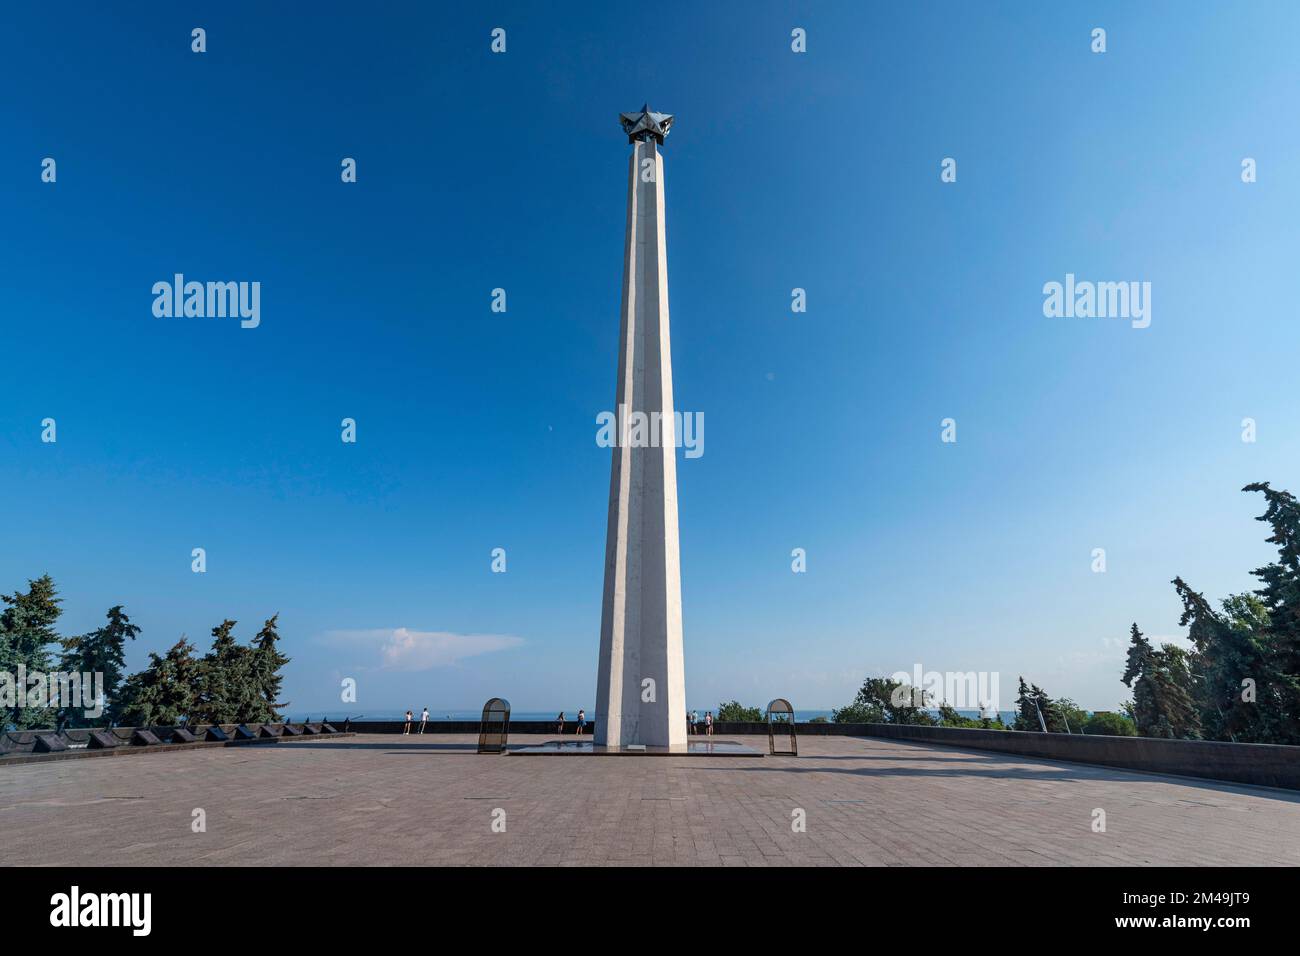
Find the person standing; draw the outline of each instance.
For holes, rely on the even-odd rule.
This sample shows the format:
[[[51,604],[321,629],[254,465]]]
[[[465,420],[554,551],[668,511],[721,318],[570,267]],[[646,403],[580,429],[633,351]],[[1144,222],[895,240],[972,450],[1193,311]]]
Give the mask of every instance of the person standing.
[[[408,709],[405,713],[405,720],[403,732],[404,735],[408,735],[410,732],[413,719],[413,712]]]
[[[698,734],[698,727],[699,719],[697,710],[692,710],[690,714],[691,734]]]
[[[557,720],[557,734],[562,736],[565,718],[565,714],[562,710],[558,715]]]
[[[576,733],[580,738],[583,734],[585,726],[585,710],[581,708],[579,709],[577,717],[577,724]]]
[[[691,715],[689,710],[685,713],[685,717],[688,727],[688,735],[693,734],[693,728],[691,722]]]
[[[711,711],[706,712],[705,724],[706,726],[706,735],[711,737],[713,733],[713,719]]]
[[[419,730],[419,734],[423,734],[425,731],[425,727],[429,718],[429,711],[426,705],[422,710],[421,723]]]

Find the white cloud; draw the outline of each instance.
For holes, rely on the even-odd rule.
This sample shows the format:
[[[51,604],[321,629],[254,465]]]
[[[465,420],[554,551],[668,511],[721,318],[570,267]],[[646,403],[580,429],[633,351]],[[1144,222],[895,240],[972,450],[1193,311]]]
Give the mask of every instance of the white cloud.
[[[381,670],[415,672],[453,664],[465,658],[521,646],[524,642],[522,638],[508,635],[474,634],[413,630],[406,628],[333,631],[324,636],[332,642],[356,645],[373,645],[378,652]]]

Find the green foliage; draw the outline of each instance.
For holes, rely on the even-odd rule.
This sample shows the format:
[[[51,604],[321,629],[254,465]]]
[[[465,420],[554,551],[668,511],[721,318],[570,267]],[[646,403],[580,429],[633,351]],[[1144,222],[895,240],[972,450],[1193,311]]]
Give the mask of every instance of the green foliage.
[[[1267,483],[1255,483],[1242,490],[1265,493],[1268,509],[1259,519],[1273,527],[1268,542],[1279,546],[1279,560],[1254,572],[1264,585],[1256,592],[1229,595],[1216,611],[1208,600],[1178,576],[1172,582],[1183,606],[1179,625],[1188,628],[1191,651],[1167,643],[1155,651],[1133,625],[1127,669],[1122,680],[1134,689],[1133,714],[1140,734],[1151,736],[1184,737],[1290,744],[1300,743],[1300,524],[1300,507],[1292,494],[1272,490]]]
[[[1137,731],[1133,721],[1120,713],[1099,711],[1092,714],[1083,724],[1083,733],[1091,735],[1130,736],[1136,736]]]
[[[720,703],[714,720],[718,722],[761,722],[765,719],[760,708],[743,706],[737,701],[733,701]]]
[[[1201,736],[1200,718],[1193,700],[1193,677],[1190,658],[1186,651],[1172,644],[1165,644],[1158,650],[1152,647],[1134,623],[1131,628],[1127,666],[1121,681],[1134,689],[1133,714],[1138,735],[1167,738],[1195,738]]]
[[[238,644],[232,634],[236,621],[227,619],[214,629],[212,650],[200,661],[195,707],[196,721],[216,723],[268,722],[278,719],[278,709],[283,706],[278,700],[283,679],[279,672],[289,659],[278,651],[277,615],[267,620],[251,646]]]
[[[1206,738],[1300,745],[1300,503],[1292,493],[1272,489],[1267,482],[1248,484],[1242,491],[1264,494],[1267,510],[1256,519],[1268,524],[1272,532],[1266,541],[1278,547],[1277,560],[1254,571],[1262,586],[1253,593],[1232,595],[1221,602],[1221,611],[1215,611],[1205,598],[1179,577],[1172,582],[1184,605],[1180,625],[1187,626],[1193,649],[1186,663],[1193,676],[1192,699]]]
[[[30,673],[37,671],[47,674],[54,670],[50,646],[58,641],[54,626],[61,612],[57,590],[51,577],[47,574],[28,582],[28,591],[0,596],[5,606],[0,615],[0,670],[16,675],[20,664]],[[0,726],[7,722],[17,729],[24,729],[53,726],[55,712],[51,707],[26,707],[26,687],[15,687],[16,700],[8,714],[0,717]]]
[[[1000,730],[1007,729],[999,714],[992,717],[967,717],[958,713],[956,709],[945,703],[939,705],[939,713],[938,722],[940,726],[974,729],[991,729]]]
[[[85,708],[79,704],[60,710],[60,718],[70,726],[109,725],[116,722],[119,715],[118,700],[125,664],[125,642],[136,638],[140,631],[138,626],[132,624],[120,604],[107,611],[107,624],[87,634],[61,639],[63,652],[57,669],[70,673],[102,673],[105,704],[103,714],[97,719],[85,718]]]
[[[1089,718],[1089,712],[1079,707],[1071,698],[1059,698],[1052,702],[1053,709],[1061,719],[1064,728],[1067,732],[1077,734],[1082,732],[1082,728]]]
[[[196,720],[196,689],[199,680],[200,662],[194,657],[195,647],[183,637],[163,656],[150,652],[150,665],[143,671],[131,675],[123,686],[119,710],[122,723],[129,726],[158,725],[179,725]]]
[[[839,723],[887,723],[925,725],[934,725],[937,720],[923,709],[930,704],[929,696],[921,689],[887,678],[868,678],[859,690],[853,702],[843,708],[832,711],[832,721]]]
[[[254,640],[254,651],[251,662],[251,680],[255,695],[252,700],[252,708],[245,720],[261,722],[273,722],[281,719],[279,709],[287,705],[279,701],[283,678],[279,671],[291,661],[278,650],[277,614],[266,621]]]
[[[1019,679],[1017,700],[1017,715],[1013,723],[1013,729],[1020,731],[1043,732],[1045,726],[1046,732],[1059,733],[1067,732],[1066,721],[1070,711],[1062,711],[1043,689],[1033,684],[1027,684],[1022,675]],[[1063,702],[1069,707],[1075,706],[1067,700]]]
[[[102,674],[105,704],[102,716],[94,720],[84,717],[85,705],[77,704],[57,712],[54,707],[27,707],[25,692],[17,704],[0,715],[0,724],[22,729],[53,727],[57,717],[76,727],[91,724],[164,725],[188,722],[270,722],[280,719],[282,670],[290,659],[278,650],[277,614],[266,621],[251,646],[239,645],[232,634],[236,621],[226,620],[213,630],[213,649],[201,659],[194,658],[195,647],[183,638],[163,656],[151,652],[149,666],[124,680],[126,642],[137,638],[141,629],[132,623],[120,604],[108,609],[106,624],[86,634],[61,638],[54,629],[61,612],[56,588],[49,574],[29,582],[29,591],[0,596],[4,606],[0,614],[0,672],[16,673],[20,665],[30,674],[56,672]],[[55,644],[62,648],[56,664],[53,653]]]

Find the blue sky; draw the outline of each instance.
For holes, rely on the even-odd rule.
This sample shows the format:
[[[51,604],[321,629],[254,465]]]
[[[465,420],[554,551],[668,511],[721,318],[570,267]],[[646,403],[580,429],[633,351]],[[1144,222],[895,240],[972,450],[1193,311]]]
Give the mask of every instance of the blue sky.
[[[520,709],[593,707],[610,452],[595,445],[595,414],[613,406],[628,148],[615,117],[646,102],[678,118],[664,151],[676,404],[705,418],[705,455],[678,463],[688,702],[788,697],[803,709],[845,704],[864,676],[910,669],[1000,671],[1004,707],[1019,673],[1092,709],[1116,706],[1128,624],[1163,638],[1178,636],[1175,574],[1216,598],[1248,588],[1270,552],[1249,480],[1300,490],[1300,393],[1294,379],[1300,76],[1293,50],[1300,12],[1293,4],[667,4],[653,17],[634,5],[264,5],[241,3],[6,8],[0,33],[0,237],[4,357],[0,386],[0,590],[49,571],[65,594],[64,632],[88,630],[117,602],[145,629],[127,663],[235,617],[245,638],[279,611],[292,709],[337,707],[341,677],[358,679],[358,710],[470,708],[499,693]],[[260,281],[261,322],[153,317],[151,286],[180,272],[192,279]],[[1065,277],[1152,283],[1152,323],[1044,317],[1042,285]],[[357,158],[358,183],[340,182],[341,158]],[[808,312],[790,313],[791,288],[807,289]],[[507,30],[507,53],[488,52],[493,27]],[[958,160],[958,182],[940,183],[942,158]],[[207,29],[208,53],[189,51],[194,26]],[[340,442],[342,418],[358,421],[358,443]],[[208,572],[191,573],[191,548],[206,548]],[[1257,159],[1258,183],[1241,183],[1242,158]],[[490,573],[494,547],[507,549],[508,573]],[[507,289],[508,313],[489,311],[494,287]],[[792,28],[807,29],[807,54],[790,51]],[[57,419],[58,443],[40,442],[43,418]],[[957,419],[957,443],[940,442],[942,418]],[[790,572],[794,547],[807,549],[808,573]],[[45,156],[57,159],[57,183],[39,181]],[[1107,29],[1107,53],[1089,50],[1095,26]],[[1242,418],[1257,420],[1258,441],[1241,442]],[[1096,547],[1107,549],[1107,573],[1091,572]]]

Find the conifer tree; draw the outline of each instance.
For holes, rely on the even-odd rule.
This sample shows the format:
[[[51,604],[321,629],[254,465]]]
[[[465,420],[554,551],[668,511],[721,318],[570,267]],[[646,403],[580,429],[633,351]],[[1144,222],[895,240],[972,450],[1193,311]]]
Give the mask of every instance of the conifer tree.
[[[1153,654],[1155,669],[1153,676],[1156,686],[1158,712],[1156,736],[1180,739],[1195,739],[1201,736],[1200,719],[1193,701],[1192,686],[1194,680],[1189,653],[1182,648],[1166,642]]]
[[[1181,739],[1201,737],[1200,719],[1193,698],[1194,677],[1191,656],[1183,649],[1167,643],[1157,650],[1153,648],[1134,623],[1131,628],[1127,667],[1121,680],[1134,690],[1133,712],[1138,734],[1144,736]]]
[[[1267,676],[1270,686],[1266,688],[1257,680],[1259,691],[1256,706],[1269,712],[1259,715],[1268,727],[1272,742],[1300,744],[1300,502],[1291,492],[1272,490],[1267,482],[1249,484],[1242,490],[1263,493],[1267,504],[1265,513],[1256,519],[1269,524],[1272,533],[1266,541],[1279,547],[1277,560],[1253,572],[1263,585],[1256,591],[1268,612],[1268,622],[1260,629],[1265,656],[1270,666]]]
[[[198,684],[200,663],[194,656],[195,647],[183,637],[163,657],[151,651],[149,665],[145,670],[131,675],[123,685],[119,707],[119,716],[122,723],[131,726],[161,725],[172,726],[196,721],[196,688]]]
[[[252,712],[246,715],[243,719],[261,722],[273,722],[281,719],[279,709],[285,705],[279,701],[283,679],[280,670],[290,662],[290,658],[281,653],[276,645],[279,638],[277,629],[278,613],[267,620],[255,638],[252,659],[253,682],[256,692]]]
[[[252,663],[253,649],[236,643],[232,631],[237,622],[227,619],[212,630],[213,639],[212,650],[200,661],[196,707],[197,720],[212,723],[237,723],[247,719],[245,715],[254,710],[253,702],[258,696],[253,682]]]
[[[195,647],[183,637],[163,657],[151,651],[149,667],[130,676],[123,685],[119,712],[123,723],[130,725],[174,725],[187,722],[193,718],[195,705],[195,692],[198,674],[198,662],[194,657]]]
[[[70,673],[103,674],[104,713],[97,720],[87,719],[84,715],[85,708],[78,703],[61,711],[60,716],[72,726],[95,724],[108,725],[117,719],[117,699],[125,665],[125,642],[136,638],[141,629],[130,621],[120,604],[107,611],[107,624],[86,634],[62,639],[63,652],[59,664],[59,670]]]
[[[1123,683],[1133,689],[1132,716],[1139,736],[1149,736],[1148,730],[1155,727],[1158,721],[1154,685],[1143,677],[1153,672],[1154,668],[1153,658],[1154,650],[1134,622],[1131,627],[1126,669],[1121,679]]]
[[[0,595],[5,606],[0,615],[0,671],[16,676],[20,664],[29,675],[38,672],[47,675],[54,669],[51,648],[59,639],[54,626],[61,612],[57,589],[51,577],[47,574],[28,582],[29,588],[26,593],[18,591],[11,595]],[[0,727],[8,721],[17,729],[52,727],[56,712],[50,706],[28,706],[27,686],[13,686],[14,700],[6,703],[5,713],[0,716]]]
[[[1023,731],[1042,732],[1045,724],[1047,732],[1065,732],[1064,721],[1054,702],[1041,687],[1033,684],[1027,684],[1022,675],[1019,679],[1018,695],[1016,700],[1017,714],[1012,729]]]

